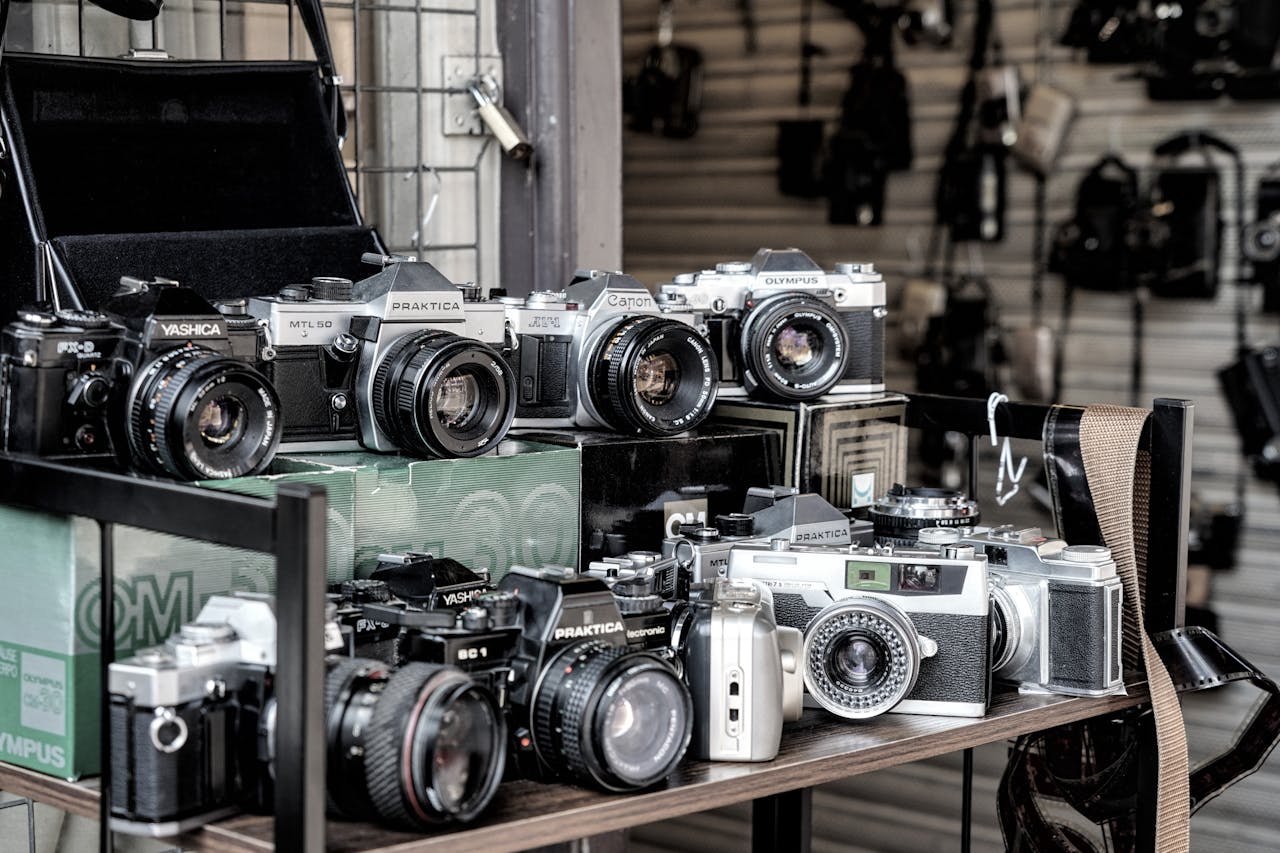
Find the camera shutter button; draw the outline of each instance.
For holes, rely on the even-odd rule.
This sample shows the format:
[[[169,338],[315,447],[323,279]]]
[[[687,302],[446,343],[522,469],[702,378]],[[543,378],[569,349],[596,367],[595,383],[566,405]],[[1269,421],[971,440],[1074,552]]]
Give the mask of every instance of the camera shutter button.
[[[1091,545],[1072,545],[1063,549],[1061,556],[1064,560],[1077,563],[1103,563],[1111,560],[1111,550],[1103,546]]]
[[[75,309],[61,309],[55,312],[57,319],[67,325],[87,329],[97,329],[104,328],[109,325],[109,318],[104,314],[94,311]]]

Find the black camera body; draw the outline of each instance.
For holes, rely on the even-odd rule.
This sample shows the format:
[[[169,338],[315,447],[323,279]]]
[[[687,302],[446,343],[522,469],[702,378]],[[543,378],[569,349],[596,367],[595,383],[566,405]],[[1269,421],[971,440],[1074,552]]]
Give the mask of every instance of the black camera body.
[[[25,311],[0,334],[0,403],[5,451],[54,458],[115,458],[124,468],[188,479],[222,479],[261,473],[273,458],[281,437],[280,404],[274,388],[252,364],[258,341],[256,323],[223,315],[194,291],[166,279],[147,281],[125,277],[121,289],[97,311],[74,309]]]

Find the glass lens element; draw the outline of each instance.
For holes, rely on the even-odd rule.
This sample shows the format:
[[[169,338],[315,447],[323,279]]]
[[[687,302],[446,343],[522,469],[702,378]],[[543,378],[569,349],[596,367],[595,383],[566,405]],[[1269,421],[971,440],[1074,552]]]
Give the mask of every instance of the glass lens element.
[[[432,758],[433,786],[440,798],[445,811],[452,813],[462,811],[477,794],[477,789],[487,783],[495,757],[493,750],[493,732],[499,728],[489,703],[469,692],[446,708],[441,717]]]
[[[434,414],[438,421],[449,429],[465,429],[481,407],[481,396],[479,384],[474,374],[464,370],[455,370],[442,379],[437,386],[434,397]]]
[[[210,400],[201,408],[198,418],[198,429],[199,435],[205,446],[210,448],[231,447],[244,435],[245,415],[245,407],[238,398],[230,396],[222,396]]]
[[[774,354],[781,366],[790,369],[802,368],[808,365],[822,354],[822,339],[812,330],[792,325],[788,325],[778,332],[773,345]]]
[[[832,652],[832,662],[833,668],[839,679],[853,686],[865,686],[874,680],[881,666],[881,657],[874,643],[866,637],[852,634],[838,642]]]
[[[651,405],[663,405],[671,400],[679,386],[681,373],[678,362],[669,352],[656,352],[642,357],[637,364],[635,372],[635,388],[638,395]]]
[[[630,676],[608,697],[599,712],[603,714],[604,754],[611,770],[626,780],[650,779],[670,764],[674,753],[684,748],[680,734],[687,728],[684,705],[679,701],[680,691],[673,674],[650,669]]]

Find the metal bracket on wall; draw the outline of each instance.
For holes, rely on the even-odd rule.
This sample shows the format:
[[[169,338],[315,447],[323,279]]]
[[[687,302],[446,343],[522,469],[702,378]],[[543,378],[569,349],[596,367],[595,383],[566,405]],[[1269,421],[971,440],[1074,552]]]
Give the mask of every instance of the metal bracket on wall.
[[[476,103],[467,86],[479,75],[489,75],[502,84],[504,68],[502,57],[489,55],[448,56],[443,59],[443,79],[448,93],[443,101],[443,134],[447,136],[483,136],[486,132],[485,126],[477,114]]]

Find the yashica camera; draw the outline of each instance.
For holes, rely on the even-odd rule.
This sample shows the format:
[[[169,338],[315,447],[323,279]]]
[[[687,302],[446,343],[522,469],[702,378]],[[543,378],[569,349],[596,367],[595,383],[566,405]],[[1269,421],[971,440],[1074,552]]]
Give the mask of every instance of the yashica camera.
[[[752,396],[785,401],[810,400],[828,393],[863,393],[884,391],[884,354],[885,286],[883,278],[870,263],[840,263],[828,273],[798,248],[778,250],[761,248],[750,261],[719,263],[714,270],[681,274],[659,288],[658,303],[666,312],[692,313],[697,323],[706,327],[720,366],[721,397]]]
[[[635,278],[616,272],[584,271],[562,292],[536,292],[524,298],[504,297],[510,340],[507,356],[518,381],[515,427],[604,427],[620,432],[660,436],[680,434],[699,425],[709,414],[717,392],[718,364],[709,341],[698,329],[690,312],[660,311],[649,291]]]
[[[677,642],[685,679],[693,699],[695,724],[689,754],[701,760],[740,761],[769,761],[778,755],[783,722],[797,720],[803,712],[803,680],[800,670],[803,640],[800,630],[775,624],[770,590],[765,586],[748,581],[717,578],[693,587],[686,616],[679,622]]]
[[[365,255],[365,262],[384,265],[380,272],[358,282],[337,278],[315,278],[308,284],[290,285],[273,295],[228,303],[224,308],[261,321],[266,341],[260,350],[260,365],[280,391],[284,413],[284,446],[291,450],[368,449],[383,452],[403,451],[423,456],[470,457],[490,451],[508,430],[515,414],[515,381],[499,351],[504,341],[504,313],[501,304],[480,300],[478,288],[459,288],[430,264],[396,256]]]
[[[211,598],[196,619],[163,645],[110,665],[108,679],[111,707],[112,831],[163,837],[184,832],[239,810],[269,810],[274,799],[276,622],[272,596],[239,593]],[[422,829],[446,820],[470,821],[491,801],[504,772],[507,742],[504,720],[494,695],[457,667],[419,663],[394,668],[376,660],[330,657],[325,685],[325,729],[328,737],[327,786],[330,810],[345,818],[382,821],[406,829]],[[332,651],[342,647],[336,623],[326,627],[326,647]]]
[[[689,693],[672,664],[664,657],[627,643],[624,618],[607,584],[599,578],[575,574],[572,569],[513,567],[493,591],[480,594],[463,612],[368,607],[368,616],[403,626],[399,653],[408,660],[458,665],[474,677],[503,691],[517,772],[525,778],[585,783],[614,792],[646,788],[669,775],[684,755],[692,732],[692,706]]]
[[[197,293],[168,279],[143,280],[124,276],[120,290],[98,309],[26,310],[0,334],[0,406],[4,451],[56,458],[114,457],[125,468],[183,479],[222,479],[261,473],[272,460],[281,439],[281,404],[271,384],[252,364],[258,335],[254,325],[223,316]]]
[[[749,487],[743,512],[723,514],[716,517],[711,524],[682,526],[677,535],[663,540],[662,556],[674,558],[680,565],[688,567],[692,583],[707,581],[726,573],[730,551],[735,544],[746,541],[780,538],[800,543],[842,545],[856,544],[871,545],[871,522],[852,520],[818,494],[799,492],[798,488],[786,486]]]
[[[777,623],[804,630],[802,669],[810,701],[839,716],[858,720],[887,712],[979,717],[986,713],[990,692],[989,606],[986,556],[976,555],[973,546],[951,545],[940,548],[875,548],[801,545],[778,539],[765,543],[737,544],[730,553],[729,578],[750,579],[771,587]]]
[[[881,545],[916,546],[920,529],[934,527],[958,528],[967,531],[981,523],[980,505],[960,491],[949,489],[907,486],[895,482],[886,494],[872,505],[868,515],[874,527],[875,543]]]
[[[1040,529],[1002,525],[960,540],[986,554],[989,564],[992,620],[992,666],[995,677],[1018,684],[1025,690],[1088,696],[1122,693],[1122,586],[1109,550],[1103,546],[1075,545],[1044,537]]]

